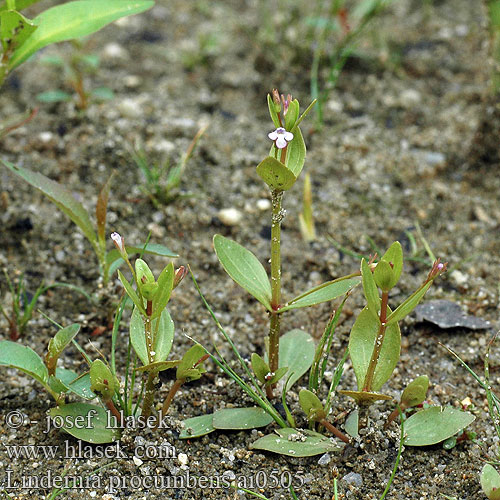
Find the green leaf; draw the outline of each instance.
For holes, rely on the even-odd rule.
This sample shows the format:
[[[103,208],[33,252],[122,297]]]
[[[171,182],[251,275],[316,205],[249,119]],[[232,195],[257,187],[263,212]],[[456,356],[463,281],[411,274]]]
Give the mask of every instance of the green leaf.
[[[251,363],[252,369],[258,381],[265,385],[266,382],[266,378],[265,380],[266,375],[271,371],[268,365],[261,356],[256,353],[252,353],[251,358]]]
[[[300,128],[296,127],[293,132],[294,136],[293,140],[288,144],[287,149],[286,167],[292,172],[295,177],[298,178],[301,172],[305,162],[306,151],[306,147],[304,141]]]
[[[283,307],[279,309],[279,313],[292,309],[311,306],[335,299],[349,291],[360,283],[360,279],[354,278],[356,279],[347,279],[335,280],[324,283],[311,289],[288,302]]]
[[[90,387],[90,375],[87,373],[81,376],[71,370],[59,367],[56,370],[55,378],[62,384],[63,384],[66,390],[63,392],[72,392],[85,399],[90,400],[95,398],[96,394],[93,393]]]
[[[215,429],[212,424],[213,420],[213,414],[209,414],[190,418],[183,421],[184,427],[179,436],[179,439],[186,439],[199,437],[210,433],[216,430]]]
[[[55,372],[57,361],[63,351],[78,333],[80,329],[80,324],[73,324],[59,330],[49,342],[48,347],[48,352],[45,361],[50,374],[53,375]]]
[[[272,310],[270,302],[272,297],[271,286],[266,271],[255,255],[234,241],[219,235],[215,235],[213,240],[215,251],[220,262],[231,278],[260,302],[271,312]]]
[[[118,270],[118,276],[128,295],[131,299],[135,305],[141,312],[144,316],[146,313],[142,300],[139,297],[137,293],[121,272],[122,271]]]
[[[366,306],[360,313],[353,326],[350,334],[349,345],[349,351],[358,384],[358,390],[363,387],[370,360],[372,355],[380,323],[372,314]],[[401,338],[399,327],[397,323],[387,326],[381,350],[378,363],[374,373],[372,388],[375,392],[379,390],[390,377],[399,359]]]
[[[432,284],[432,281],[429,281],[422,286],[395,309],[387,318],[387,326],[395,324],[411,313],[411,312],[418,304],[422,299]]]
[[[64,213],[78,226],[89,241],[95,246],[97,245],[97,237],[88,214],[82,204],[76,200],[68,189],[60,184],[37,172],[34,172],[12,164],[4,160],[0,161],[13,173],[17,175],[33,186],[38,189],[45,195]]]
[[[47,9],[37,16],[33,21],[38,27],[14,53],[9,62],[9,70],[13,69],[19,65],[40,49],[50,44],[83,37],[92,34],[112,22],[123,17],[139,13],[148,9],[155,5],[153,0],[107,0],[103,2],[99,0],[77,0]]]
[[[299,115],[299,102],[297,99],[293,99],[289,104],[287,112],[285,115],[285,129],[288,131],[292,131],[298,119]]]
[[[14,342],[5,340],[6,341],[0,341],[0,365],[6,366],[20,370],[45,385],[48,383],[48,372],[47,368],[38,354],[29,347],[18,344]]]
[[[500,500],[500,475],[494,467],[490,464],[485,464],[481,472],[480,479],[481,486],[485,494],[488,498],[488,500]]]
[[[363,289],[365,297],[367,301],[367,306],[371,313],[378,319],[381,305],[381,301],[376,283],[371,270],[368,264],[365,259],[362,259],[361,264],[361,269]]]
[[[177,368],[176,378],[181,379],[192,378],[195,373],[191,371],[194,369],[196,373],[197,364],[206,354],[205,350],[200,344],[195,344],[186,352],[182,358],[180,363]]]
[[[315,432],[307,430],[298,430],[289,428],[275,430],[276,434],[271,434],[263,437],[250,445],[250,448],[265,450],[284,455],[295,457],[304,457],[322,454],[329,452],[338,452],[342,449],[325,436]]]
[[[152,317],[153,319],[159,317],[165,308],[170,298],[173,288],[175,271],[172,261],[162,271],[157,281],[158,286],[158,290],[153,298],[152,307],[153,312]]]
[[[160,362],[165,360],[170,352],[173,343],[174,331],[174,324],[168,311],[164,309],[160,318],[152,321],[152,332],[154,333],[158,327],[157,333],[154,338],[154,342],[153,349],[155,354],[152,362]],[[135,307],[130,322],[130,339],[136,353],[144,365],[149,365],[149,360],[145,332],[144,322],[142,316]]]
[[[312,364],[314,358],[315,350],[314,340],[308,333],[298,329],[293,329],[285,334],[280,338],[279,349],[279,368],[288,367],[289,373],[293,373],[290,377],[288,383],[288,388],[290,388],[308,371]]]
[[[420,404],[424,401],[426,397],[429,385],[429,381],[428,376],[424,375],[418,377],[408,384],[408,385],[403,392],[401,398],[401,404],[406,408],[414,407]]]
[[[43,103],[50,103],[65,102],[70,101],[72,97],[71,94],[61,90],[51,90],[53,91],[48,91],[40,93],[36,95],[36,101]]]
[[[272,189],[285,191],[291,188],[297,180],[296,176],[279,160],[272,156],[267,156],[257,167],[257,173],[266,184]]]
[[[443,407],[435,406],[418,412],[407,419],[404,423],[404,427],[406,438],[404,442],[405,446],[429,446],[443,441],[456,434],[472,423],[476,418],[470,413],[461,411],[452,407]]]
[[[268,107],[271,118],[276,128],[280,127],[281,126],[279,121],[277,112],[275,108],[274,102],[271,95],[269,93],[267,96]]]
[[[386,252],[380,259],[384,261],[391,264],[392,272],[392,279],[389,284],[389,289],[393,288],[399,280],[402,272],[403,264],[403,253],[401,245],[397,240],[389,248]]]
[[[317,396],[312,392],[307,389],[302,389],[299,393],[299,402],[302,409],[306,415],[309,421],[318,421],[323,420],[326,416],[323,405]]]
[[[273,418],[261,408],[257,407],[252,407],[250,408],[227,408],[216,411],[213,415],[213,426],[215,429],[234,430],[244,430],[264,427],[273,422]]]
[[[346,420],[344,424],[344,428],[347,434],[356,439],[359,435],[359,410],[355,408],[349,415]]]
[[[54,408],[50,410],[50,415],[53,419],[56,418],[56,424],[62,418],[65,424],[62,428],[68,433],[76,438],[90,443],[97,444],[109,443],[117,440],[120,436],[119,430],[108,425],[108,412],[100,407],[86,403],[70,403],[62,406]]]
[[[119,386],[119,382],[114,377],[109,367],[101,360],[97,359],[90,365],[90,374],[91,390],[100,396],[105,400],[111,399],[114,395],[116,390]]]
[[[22,45],[26,40],[37,28],[36,23],[28,19],[18,12],[13,10],[0,12],[0,40],[2,45],[3,53],[11,52]]]
[[[16,9],[20,11],[28,7],[33,4],[37,3],[41,0],[16,0]],[[0,1],[0,12],[4,11],[8,9],[6,1],[2,1],[1,3]]]

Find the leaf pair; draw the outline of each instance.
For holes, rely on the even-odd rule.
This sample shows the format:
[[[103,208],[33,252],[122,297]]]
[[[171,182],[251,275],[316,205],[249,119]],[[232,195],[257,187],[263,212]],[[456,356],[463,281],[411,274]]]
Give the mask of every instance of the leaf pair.
[[[220,235],[215,235],[214,240],[214,247],[218,258],[225,270],[233,280],[259,301],[268,311],[272,312],[271,301],[272,296],[271,285],[266,271],[255,255],[241,245]],[[278,310],[278,314],[293,309],[315,305],[334,299],[344,294],[355,286],[359,284],[359,279],[341,279],[328,282],[313,288],[291,300]]]

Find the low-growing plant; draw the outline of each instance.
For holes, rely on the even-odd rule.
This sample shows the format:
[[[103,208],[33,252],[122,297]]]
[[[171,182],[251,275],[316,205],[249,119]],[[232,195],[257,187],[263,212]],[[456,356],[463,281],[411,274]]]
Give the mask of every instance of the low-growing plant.
[[[24,16],[20,11],[40,0],[5,0],[0,6],[0,41],[1,45],[0,80],[0,87],[11,72],[45,46],[55,43],[80,38],[98,31],[108,24],[123,17],[139,13],[151,8],[154,4],[154,0],[108,0],[104,2],[100,0],[76,0],[52,7],[44,11],[32,20]]]
[[[444,346],[447,351],[454,356],[484,390],[488,401],[488,410],[491,422],[499,440],[500,438],[500,399],[491,387],[489,361],[491,348],[498,335],[498,332],[491,340],[488,345],[484,359],[484,377],[483,379],[477,374],[462,360],[458,354],[448,347]],[[500,449],[494,457],[486,456],[485,458],[487,463],[483,466],[480,476],[480,481],[483,491],[489,500],[500,500],[500,475],[498,471],[500,467]]]
[[[89,77],[97,73],[100,61],[98,55],[87,51],[81,40],[74,40],[70,42],[74,48],[68,56],[53,55],[44,57],[41,62],[58,70],[62,75],[63,83],[64,87],[68,88],[71,92],[61,89],[50,89],[39,94],[35,97],[39,102],[46,103],[67,102],[73,100],[76,96],[76,105],[78,109],[85,110],[91,101],[103,101],[112,99],[114,96],[113,90],[108,87],[100,87],[89,90],[87,81]]]
[[[180,159],[176,165],[171,166],[168,160],[160,164],[149,161],[144,149],[138,149],[132,152],[132,156],[133,160],[142,173],[144,177],[145,182],[140,185],[141,190],[148,196],[154,206],[157,207],[171,203],[177,198],[181,196],[180,187],[187,164],[198,142],[208,127],[208,125],[204,125],[197,133],[191,142],[186,152]]]
[[[84,207],[73,195],[69,189],[44,175],[13,164],[4,160],[0,160],[10,171],[36,188],[40,191],[77,225],[92,246],[97,258],[103,284],[107,284],[111,275],[125,262],[117,249],[107,250],[106,224],[108,200],[114,173],[108,179],[99,193],[95,210],[96,223],[94,227],[89,214]],[[148,244],[143,248],[136,246],[127,246],[125,251],[129,254],[142,252],[167,257],[177,257],[177,255],[161,244]]]
[[[32,318],[33,312],[39,297],[52,288],[61,287],[69,288],[80,293],[90,300],[93,300],[85,291],[80,288],[70,284],[60,283],[54,283],[50,285],[46,285],[42,282],[33,294],[29,293],[26,288],[26,284],[23,273],[19,278],[16,287],[4,268],[4,276],[10,292],[11,298],[11,309],[9,313],[6,307],[0,304],[0,313],[4,316],[8,323],[9,327],[9,337],[14,341],[22,336],[29,322]]]
[[[123,239],[119,234],[113,233],[112,238],[120,254],[132,272],[133,284],[129,283],[120,271],[119,276],[126,292],[126,297],[122,297],[116,313],[112,332],[110,357],[109,362],[100,352],[96,359],[91,359],[75,340],[81,326],[75,323],[63,328],[59,326],[56,335],[50,340],[46,354],[43,359],[32,349],[15,342],[5,340],[0,342],[0,365],[18,369],[38,381],[53,398],[57,405],[49,411],[56,425],[77,438],[93,443],[107,443],[119,438],[121,430],[126,427],[146,427],[155,429],[159,427],[175,394],[182,383],[199,378],[204,371],[203,363],[207,357],[203,349],[197,345],[188,350],[182,359],[167,360],[173,344],[174,324],[166,308],[173,290],[186,274],[182,267],[175,271],[172,263],[167,265],[156,280],[145,261],[140,258],[136,259],[134,267],[130,262]],[[116,369],[116,342],[123,311],[129,297],[134,306],[129,327],[129,352],[124,375],[120,377]],[[177,378],[164,404],[163,409],[157,416],[153,412],[157,377],[160,372],[177,366]],[[77,347],[89,369],[80,375],[59,365],[59,360],[63,352],[70,345]],[[66,396],[71,394],[82,398],[86,402],[67,402]],[[146,377],[138,392],[136,384],[143,373]],[[98,398],[100,405],[87,403]],[[85,422],[85,425],[75,425],[75,422]],[[142,366],[137,366],[137,359],[141,362]],[[131,357],[131,348],[136,355]]]

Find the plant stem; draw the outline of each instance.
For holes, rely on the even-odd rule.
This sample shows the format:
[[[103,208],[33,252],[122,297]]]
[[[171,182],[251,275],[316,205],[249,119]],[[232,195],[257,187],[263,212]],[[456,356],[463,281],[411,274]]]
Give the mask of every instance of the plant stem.
[[[407,407],[404,403],[400,403],[389,416],[387,419],[386,423],[384,425],[384,429],[387,429],[392,421],[394,420],[400,415],[407,409]]]
[[[150,372],[147,379],[144,398],[142,409],[142,414],[144,418],[148,418],[151,414],[153,402],[155,387],[154,380],[156,377],[156,372]]]
[[[168,394],[163,404],[162,409],[158,418],[158,421],[155,427],[155,431],[157,429],[160,423],[162,418],[166,415],[173,400],[176,394],[181,387],[185,381],[185,379],[177,379],[174,383],[170,389]]]
[[[122,416],[120,412],[117,409],[115,405],[111,399],[105,401],[104,402],[106,406],[110,411],[117,419],[117,421],[121,426],[122,422]]]
[[[344,442],[348,444],[350,443],[350,442],[349,438],[329,422],[325,419],[324,419],[319,422],[322,425],[333,434]]]
[[[280,306],[281,296],[281,224],[283,216],[282,207],[282,203],[283,191],[277,190],[271,191],[272,199],[272,214],[271,237],[271,288],[272,292],[271,305],[273,311],[270,318],[269,343],[269,364],[271,372],[275,373],[279,365],[279,348],[280,326],[280,316],[278,312]],[[270,388],[271,392],[272,395],[272,388]]]
[[[380,327],[376,338],[375,343],[365,379],[364,386],[362,390],[367,392],[371,392],[375,370],[377,366],[385,335],[386,329],[386,325],[388,301],[388,292],[383,291],[382,294],[380,317]]]

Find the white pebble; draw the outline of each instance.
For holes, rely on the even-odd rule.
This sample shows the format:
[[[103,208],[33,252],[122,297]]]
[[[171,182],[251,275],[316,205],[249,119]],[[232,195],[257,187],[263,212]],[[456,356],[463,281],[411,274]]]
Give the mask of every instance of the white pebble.
[[[187,465],[188,461],[188,457],[186,454],[182,453],[180,453],[177,458],[178,458],[179,463],[182,465]]]
[[[115,42],[111,42],[106,45],[103,50],[102,54],[104,58],[111,59],[128,59],[128,53],[125,48]]]
[[[244,215],[240,211],[235,208],[228,208],[226,209],[222,209],[218,212],[217,216],[224,225],[229,226],[233,226],[238,225],[241,221]]]
[[[135,456],[134,455],[133,460],[134,464],[139,467],[140,466],[143,464],[143,461],[137,457]]]
[[[271,204],[270,200],[266,199],[259,199],[256,204],[257,208],[262,211],[265,211],[271,208]]]

